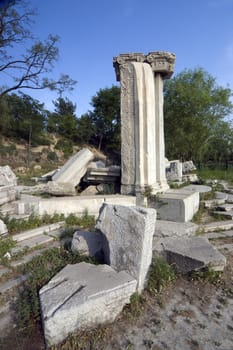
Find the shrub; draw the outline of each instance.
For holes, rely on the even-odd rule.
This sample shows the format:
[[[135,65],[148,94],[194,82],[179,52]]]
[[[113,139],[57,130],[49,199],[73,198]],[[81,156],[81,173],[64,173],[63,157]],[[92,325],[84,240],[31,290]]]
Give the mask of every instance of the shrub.
[[[49,152],[47,156],[47,159],[50,161],[58,161],[58,157],[56,153],[57,152]]]

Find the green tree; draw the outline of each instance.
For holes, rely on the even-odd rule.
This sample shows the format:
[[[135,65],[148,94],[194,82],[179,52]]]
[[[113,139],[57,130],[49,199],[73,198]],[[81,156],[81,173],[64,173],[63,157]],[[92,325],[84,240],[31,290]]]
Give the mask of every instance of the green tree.
[[[8,1],[2,1],[0,5],[0,76],[1,80],[0,97],[10,92],[22,89],[42,89],[47,88],[58,91],[61,94],[64,90],[68,89],[72,90],[76,82],[67,75],[63,74],[57,79],[53,79],[49,76],[52,70],[54,64],[57,60],[59,51],[57,46],[58,40],[58,36],[49,35],[45,41],[34,39],[31,31],[32,19],[35,14],[30,8],[27,1],[19,0],[10,0]],[[22,47],[25,47],[23,54],[15,54],[22,52]],[[14,51],[11,51],[12,47],[14,47]]]
[[[93,138],[95,134],[95,127],[91,118],[90,114],[86,113],[87,114],[83,114],[80,118],[77,119],[77,138],[78,142],[83,143],[81,144],[87,143],[91,143]]]
[[[195,161],[201,161],[208,150],[210,140],[212,136],[211,130],[215,129],[219,122],[232,112],[233,106],[230,100],[232,93],[230,89],[221,87],[216,84],[216,80],[208,73],[200,68],[192,70],[185,70],[180,73],[170,80],[167,80],[164,85],[164,121],[165,129],[166,151],[169,158],[178,158],[184,160],[192,159]]]
[[[228,122],[224,121],[219,121],[216,125],[211,131],[212,134],[209,141],[208,147],[208,151],[206,155],[206,160],[213,160],[215,163],[218,162],[220,166],[224,161],[227,169],[228,165],[228,161],[231,156],[232,156],[233,146],[233,132],[232,128]]]
[[[94,136],[94,140],[99,150],[103,148],[104,150],[119,153],[120,149],[120,88],[117,86],[113,86],[110,88],[100,89],[92,99],[91,105],[93,106],[93,111],[89,113],[90,118],[95,128]]]
[[[77,137],[77,118],[75,114],[76,106],[73,102],[66,98],[59,97],[56,101],[53,101],[55,108],[55,109],[54,113],[49,114],[48,119],[48,123],[47,128],[49,132],[52,132],[57,133],[66,138],[73,140],[71,141],[75,141]]]
[[[27,95],[23,94],[19,95],[13,94],[7,96],[9,112],[10,116],[10,123],[11,125],[8,131],[8,136],[12,136],[14,137],[23,139],[28,142],[29,146],[32,144],[35,145],[39,144],[45,130],[46,112],[45,112],[43,104]]]

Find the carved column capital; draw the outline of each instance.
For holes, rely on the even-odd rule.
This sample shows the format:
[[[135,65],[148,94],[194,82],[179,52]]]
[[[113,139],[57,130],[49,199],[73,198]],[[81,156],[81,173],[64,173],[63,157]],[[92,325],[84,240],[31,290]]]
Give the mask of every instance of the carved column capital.
[[[158,73],[162,75],[163,79],[167,79],[170,78],[174,71],[174,66],[176,57],[175,54],[169,52],[163,51],[158,51],[154,52],[150,52],[147,56],[146,54],[146,59],[145,61],[151,65],[152,70],[154,73]]]
[[[165,51],[154,51],[156,52],[151,52],[146,55],[139,53],[131,53],[121,54],[113,58],[113,65],[115,69],[117,81],[120,81],[120,66],[121,66],[129,62],[144,62],[150,64],[153,72],[161,74],[163,79],[167,79],[170,78],[174,71],[174,66],[176,57],[175,54]]]
[[[113,65],[115,69],[116,75],[116,80],[119,81],[120,81],[120,66],[126,64],[124,63],[133,62],[144,62],[145,60],[145,55],[141,53],[128,53],[124,54],[120,54],[120,55],[113,58]]]

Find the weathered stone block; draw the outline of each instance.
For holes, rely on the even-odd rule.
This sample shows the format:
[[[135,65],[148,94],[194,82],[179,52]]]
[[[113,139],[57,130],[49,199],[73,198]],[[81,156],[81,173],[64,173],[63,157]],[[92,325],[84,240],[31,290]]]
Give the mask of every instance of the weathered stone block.
[[[182,163],[178,160],[171,160],[173,161],[168,161],[166,164],[166,177],[168,181],[182,181]]]
[[[9,166],[7,165],[5,166],[0,166],[0,186],[16,186],[17,184],[17,180],[16,176]]]
[[[139,292],[143,289],[149,267],[151,263],[152,255],[152,241],[155,228],[156,216],[156,211],[153,209],[147,209],[139,207],[128,207],[117,205],[104,204],[100,211],[100,214],[97,223],[96,228],[100,230],[104,235],[106,240],[103,249],[104,249],[105,261],[117,271],[125,270],[136,279],[138,283],[137,288]]]
[[[122,310],[123,306],[130,301],[130,296],[136,291],[136,280],[129,275],[124,270],[118,273],[109,266],[105,265],[92,265],[85,262],[73,265],[68,265],[55,276],[39,292],[44,333],[47,346],[57,344],[66,338],[69,333],[88,327],[92,327],[109,322],[113,322],[118,315]]]
[[[197,192],[186,191],[182,189],[178,190],[170,190],[160,195],[154,200],[149,200],[148,207],[153,207],[157,210],[158,218],[162,220],[165,220],[179,222],[187,222],[192,219],[194,214],[198,211],[199,207],[199,193]]]
[[[72,252],[76,252],[90,256],[90,257],[103,258],[102,256],[103,252],[102,253],[103,245],[103,237],[102,233],[98,232],[80,231],[76,231],[73,236],[71,247]]]

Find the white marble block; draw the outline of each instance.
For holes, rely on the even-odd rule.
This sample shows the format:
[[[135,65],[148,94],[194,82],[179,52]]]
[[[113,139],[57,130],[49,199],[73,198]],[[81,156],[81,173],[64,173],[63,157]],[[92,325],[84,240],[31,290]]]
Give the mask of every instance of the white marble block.
[[[100,211],[100,215],[97,222],[96,228],[100,230],[105,237],[105,241],[103,247],[106,262],[117,271],[125,270],[138,281],[137,287],[138,293],[143,290],[149,268],[151,263],[152,255],[152,240],[155,229],[156,215],[156,211],[153,209],[148,209],[140,207],[127,207],[118,205],[104,204]]]

